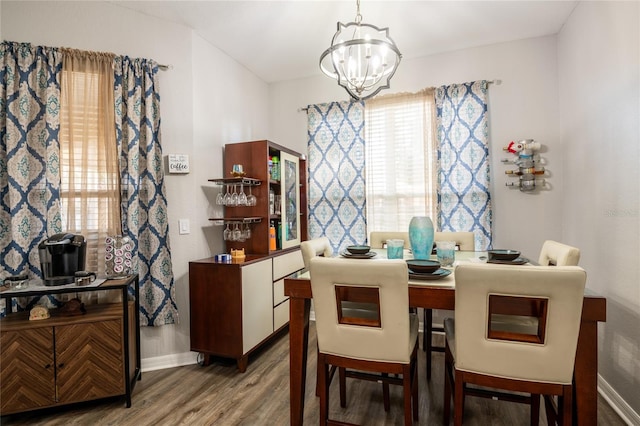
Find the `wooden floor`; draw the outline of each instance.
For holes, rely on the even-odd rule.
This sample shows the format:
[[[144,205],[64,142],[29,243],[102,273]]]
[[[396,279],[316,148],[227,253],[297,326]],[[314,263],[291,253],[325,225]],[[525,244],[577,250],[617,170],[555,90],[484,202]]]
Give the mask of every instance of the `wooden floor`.
[[[134,389],[132,408],[126,408],[123,399],[82,404],[55,410],[49,410],[3,417],[0,421],[1,425],[116,425],[120,426],[169,425],[289,425],[289,349],[288,334],[281,334],[273,343],[251,357],[246,374],[239,373],[234,363],[222,360],[206,367],[195,365],[144,373]],[[386,414],[383,408],[381,386],[375,383],[348,380],[347,409],[339,408],[337,380],[333,380],[331,398],[331,417],[368,426],[403,424],[401,387],[391,387],[391,411]],[[528,407],[519,404],[468,397],[465,409],[465,425],[471,426],[528,425]],[[427,384],[424,373],[425,357],[423,350],[419,352],[420,380],[420,425],[442,425],[443,375],[443,354],[435,353],[433,379]],[[316,339],[314,323],[310,326],[309,362],[305,408],[305,425],[318,425],[318,400],[315,396],[315,353]],[[600,397],[598,407],[598,425],[624,425],[624,423]],[[541,419],[540,425],[546,425],[546,421]]]

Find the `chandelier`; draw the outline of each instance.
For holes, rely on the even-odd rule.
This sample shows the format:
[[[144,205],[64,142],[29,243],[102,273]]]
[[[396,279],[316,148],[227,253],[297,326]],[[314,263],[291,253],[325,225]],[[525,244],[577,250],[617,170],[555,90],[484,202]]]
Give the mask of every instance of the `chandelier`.
[[[337,79],[339,85],[345,88],[354,100],[365,100],[375,95],[381,90],[389,87],[389,81],[394,74],[400,62],[402,56],[395,43],[389,36],[388,28],[379,28],[373,25],[362,23],[362,17],[360,13],[360,0],[357,0],[357,13],[354,21],[346,24],[338,22],[337,31],[333,37],[331,46],[323,52],[320,58],[320,68],[327,76]]]

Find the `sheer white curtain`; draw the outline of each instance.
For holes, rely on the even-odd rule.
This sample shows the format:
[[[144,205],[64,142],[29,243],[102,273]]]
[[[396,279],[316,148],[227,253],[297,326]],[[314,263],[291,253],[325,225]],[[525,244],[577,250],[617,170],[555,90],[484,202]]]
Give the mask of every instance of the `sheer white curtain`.
[[[404,93],[373,98],[365,103],[366,205],[367,232],[378,231],[407,231],[411,217],[425,215],[430,217],[435,225],[437,218],[437,165],[436,112],[434,94],[434,89],[426,89],[417,93]]]

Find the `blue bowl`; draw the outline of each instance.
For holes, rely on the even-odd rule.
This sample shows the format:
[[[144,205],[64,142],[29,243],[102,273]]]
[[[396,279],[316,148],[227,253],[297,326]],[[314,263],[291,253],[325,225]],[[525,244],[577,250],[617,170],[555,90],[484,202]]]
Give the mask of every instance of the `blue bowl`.
[[[365,254],[369,252],[371,248],[370,246],[366,245],[352,245],[347,247],[346,246],[347,251],[352,254]]]

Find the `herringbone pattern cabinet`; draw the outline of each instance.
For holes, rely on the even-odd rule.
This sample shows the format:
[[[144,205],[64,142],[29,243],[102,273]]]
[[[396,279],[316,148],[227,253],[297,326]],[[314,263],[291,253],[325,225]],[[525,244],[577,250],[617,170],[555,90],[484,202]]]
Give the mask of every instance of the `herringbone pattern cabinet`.
[[[123,395],[127,397],[127,406],[129,406],[133,384],[140,376],[138,319],[136,313],[138,304],[126,299],[124,303],[111,303],[86,306],[86,313],[78,316],[64,316],[55,309],[51,309],[51,317],[45,320],[29,321],[29,312],[11,313],[0,321],[0,414],[5,415],[37,409]],[[126,288],[121,285],[115,290],[126,292]]]

